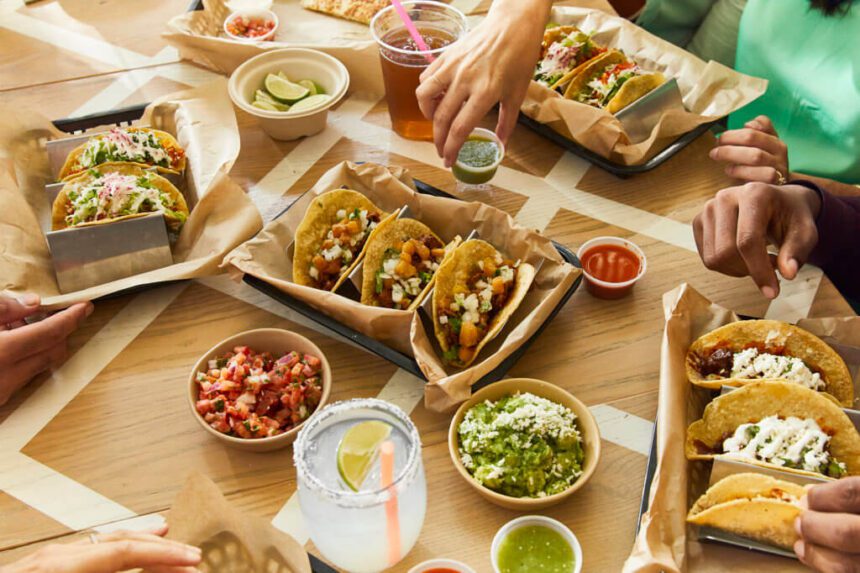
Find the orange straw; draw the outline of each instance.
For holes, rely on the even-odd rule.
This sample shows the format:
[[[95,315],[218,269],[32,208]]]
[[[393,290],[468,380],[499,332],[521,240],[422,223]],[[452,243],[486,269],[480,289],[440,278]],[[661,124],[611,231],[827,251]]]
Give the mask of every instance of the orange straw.
[[[380,448],[381,478],[383,489],[389,489],[390,496],[385,505],[389,554],[389,566],[394,566],[401,558],[401,548],[397,491],[392,486],[394,479],[394,445],[392,441],[385,441]]]

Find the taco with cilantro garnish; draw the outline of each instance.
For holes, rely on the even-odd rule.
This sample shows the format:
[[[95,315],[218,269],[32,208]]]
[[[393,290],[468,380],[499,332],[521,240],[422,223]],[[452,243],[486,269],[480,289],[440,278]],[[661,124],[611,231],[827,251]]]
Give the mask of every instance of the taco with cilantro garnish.
[[[546,29],[541,48],[541,54],[534,73],[534,80],[552,89],[563,88],[584,66],[588,62],[606,51],[606,48],[598,45],[592,40],[589,34],[584,33],[574,26],[557,26]]]
[[[589,61],[568,84],[564,94],[566,98],[600,108],[614,114],[660,86],[667,80],[660,72],[651,73],[643,70],[618,50],[610,50],[605,53]]]

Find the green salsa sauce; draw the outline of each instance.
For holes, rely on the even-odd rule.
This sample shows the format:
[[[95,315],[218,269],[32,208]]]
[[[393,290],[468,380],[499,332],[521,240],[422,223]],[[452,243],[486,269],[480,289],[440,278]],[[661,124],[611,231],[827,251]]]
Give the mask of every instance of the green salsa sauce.
[[[497,161],[499,153],[499,146],[495,141],[478,136],[470,136],[460,149],[457,160],[465,166],[476,168],[482,168],[490,166]]]
[[[540,525],[531,525],[517,528],[510,532],[503,540],[500,545],[497,556],[498,565],[501,573],[571,573],[574,569],[575,560],[572,548],[562,535],[553,529]]]

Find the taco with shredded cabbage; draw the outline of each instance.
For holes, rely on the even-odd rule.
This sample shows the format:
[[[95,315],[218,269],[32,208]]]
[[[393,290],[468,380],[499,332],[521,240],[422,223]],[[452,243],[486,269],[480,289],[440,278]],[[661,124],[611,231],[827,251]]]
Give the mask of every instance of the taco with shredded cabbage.
[[[541,48],[541,54],[534,73],[534,80],[552,89],[563,88],[583,67],[586,63],[606,51],[605,47],[600,46],[591,39],[591,35],[583,32],[574,26],[557,26],[546,29]]]
[[[614,114],[660,86],[666,81],[664,76],[658,72],[651,73],[642,69],[618,50],[611,50],[589,61],[569,82],[564,94],[566,98],[600,108]]]

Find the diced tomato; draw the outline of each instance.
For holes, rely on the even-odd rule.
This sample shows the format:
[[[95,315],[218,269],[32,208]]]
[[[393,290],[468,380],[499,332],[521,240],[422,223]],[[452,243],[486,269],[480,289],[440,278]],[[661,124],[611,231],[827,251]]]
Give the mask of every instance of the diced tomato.
[[[320,369],[322,364],[320,359],[314,355],[305,354],[303,357],[304,362],[313,369],[317,371]]]

